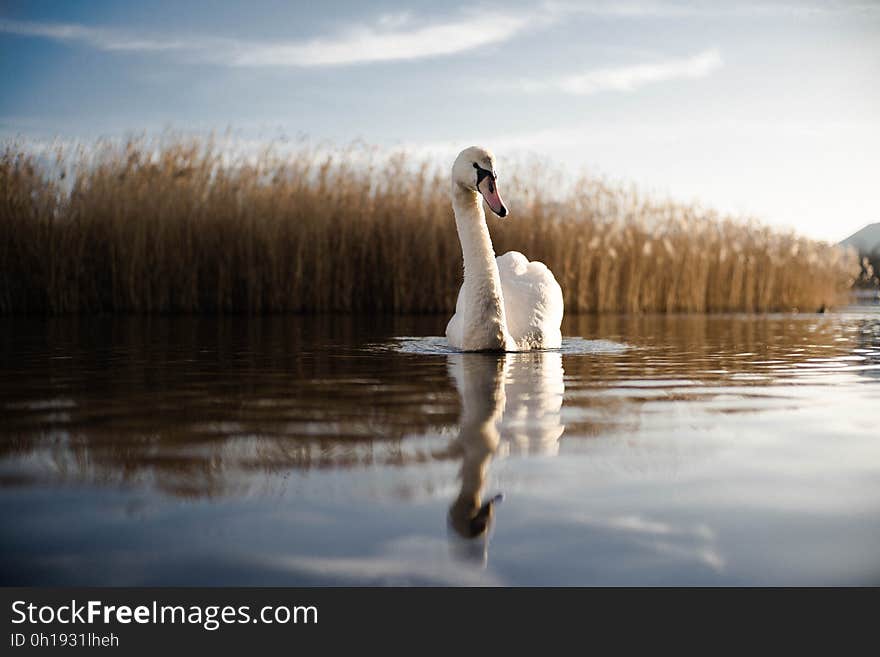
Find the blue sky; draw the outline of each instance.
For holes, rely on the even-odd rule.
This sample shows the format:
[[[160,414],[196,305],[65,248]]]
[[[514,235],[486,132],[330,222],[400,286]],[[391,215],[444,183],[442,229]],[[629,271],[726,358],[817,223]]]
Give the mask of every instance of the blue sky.
[[[448,158],[463,146],[478,142],[495,150],[501,163],[533,153],[575,173],[587,171],[634,183],[649,192],[748,215],[818,238],[838,240],[880,216],[880,2],[771,2],[755,3],[677,2],[369,2],[0,2],[0,135],[86,139],[143,132],[233,130],[244,139],[302,135],[342,143],[358,139],[382,146],[403,146],[430,157]]]

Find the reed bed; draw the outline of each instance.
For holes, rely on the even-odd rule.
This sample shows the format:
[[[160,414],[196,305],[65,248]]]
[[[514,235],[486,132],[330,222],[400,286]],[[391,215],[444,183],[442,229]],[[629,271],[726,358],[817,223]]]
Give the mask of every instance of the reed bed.
[[[0,314],[345,312],[422,313],[453,311],[462,274],[461,254],[449,199],[447,170],[400,154],[387,157],[357,146],[328,153],[304,146],[283,156],[270,146],[257,156],[231,157],[213,142],[176,138],[153,142],[141,138],[123,144],[102,142],[72,153],[60,147],[49,157],[36,155],[26,144],[7,144],[0,158]],[[681,312],[814,310],[839,302],[859,272],[858,257],[837,247],[729,217],[695,206],[651,199],[632,189],[589,178],[557,184],[551,167],[522,165],[504,173],[502,189],[512,210],[511,219],[488,219],[496,251],[518,250],[549,265],[562,287],[568,312]]]

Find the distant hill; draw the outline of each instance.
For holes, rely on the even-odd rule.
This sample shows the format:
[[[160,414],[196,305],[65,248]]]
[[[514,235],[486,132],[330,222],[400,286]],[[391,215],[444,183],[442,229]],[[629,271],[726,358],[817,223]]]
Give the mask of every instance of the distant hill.
[[[870,254],[876,252],[880,252],[880,221],[866,226],[840,242],[841,246],[851,246],[857,249],[860,254]]]

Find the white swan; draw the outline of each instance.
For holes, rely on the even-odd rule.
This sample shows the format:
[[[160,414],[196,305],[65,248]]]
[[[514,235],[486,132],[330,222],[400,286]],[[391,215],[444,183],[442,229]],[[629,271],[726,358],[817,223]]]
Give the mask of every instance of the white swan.
[[[542,262],[531,262],[520,253],[511,251],[496,259],[478,191],[498,216],[505,217],[508,212],[498,191],[494,155],[484,148],[470,147],[458,154],[452,169],[452,201],[464,262],[464,280],[457,299],[456,309],[446,328],[446,336],[450,345],[462,351],[500,350],[511,351],[560,348],[561,344],[561,324],[563,313],[562,291],[550,270]]]

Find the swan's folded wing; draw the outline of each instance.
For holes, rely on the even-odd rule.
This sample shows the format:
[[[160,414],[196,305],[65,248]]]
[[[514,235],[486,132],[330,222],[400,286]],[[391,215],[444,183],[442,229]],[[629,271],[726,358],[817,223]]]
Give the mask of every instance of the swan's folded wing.
[[[560,329],[563,313],[563,302],[561,288],[550,270],[541,262],[530,262],[523,254],[512,251],[496,258],[501,279],[508,330],[513,338],[521,348],[558,348],[561,344],[561,334]]]

